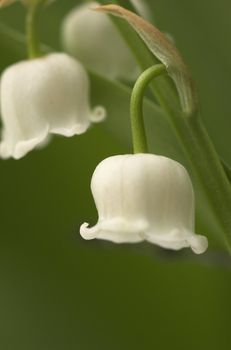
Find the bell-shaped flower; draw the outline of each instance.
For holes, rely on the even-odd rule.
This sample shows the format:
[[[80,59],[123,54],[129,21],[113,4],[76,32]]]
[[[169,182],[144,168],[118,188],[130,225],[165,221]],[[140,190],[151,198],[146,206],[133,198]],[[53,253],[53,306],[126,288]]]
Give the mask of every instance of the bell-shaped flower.
[[[51,134],[58,134],[70,137],[76,134],[81,134],[85,132],[92,121],[99,121],[103,119],[105,115],[105,110],[101,107],[97,107],[91,111],[89,103],[89,83],[88,76],[83,66],[73,58],[66,54],[58,53],[54,53],[43,57],[25,61],[18,63],[7,68],[3,73],[1,78],[0,93],[0,104],[3,127],[2,134],[2,139],[0,145],[0,157],[5,158],[13,157],[17,159],[22,157],[31,150],[36,147],[47,142]]]
[[[91,185],[92,192],[99,215],[98,222],[94,227],[89,228],[87,223],[83,224],[80,229],[81,236],[85,239],[92,239],[96,238],[108,240],[118,243],[127,242],[138,242],[146,240],[161,247],[176,250],[186,247],[190,247],[197,254],[203,253],[207,248],[207,238],[194,233],[194,194],[190,178],[185,168],[177,162],[166,157],[149,154],[136,154],[134,155],[121,155],[109,157],[101,162],[96,168],[92,178]]]
[[[132,54],[115,26],[107,15],[91,10],[99,5],[97,2],[91,2],[89,3],[80,5],[73,9],[64,19],[61,31],[62,41],[64,49],[83,63],[91,70],[110,79],[117,79],[132,80],[136,79],[140,71]]]

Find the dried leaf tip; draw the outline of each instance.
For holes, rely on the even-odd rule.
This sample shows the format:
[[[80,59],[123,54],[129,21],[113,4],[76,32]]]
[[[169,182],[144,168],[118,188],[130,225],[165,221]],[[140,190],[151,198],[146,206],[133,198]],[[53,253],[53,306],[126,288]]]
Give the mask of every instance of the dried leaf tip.
[[[191,116],[196,110],[198,106],[196,92],[190,73],[179,52],[168,38],[158,29],[153,25],[134,13],[118,5],[109,4],[96,7],[95,10],[101,12],[111,14],[124,19],[131,25],[145,43],[151,52],[165,65],[169,75],[175,83],[179,96],[183,112],[188,116]]]

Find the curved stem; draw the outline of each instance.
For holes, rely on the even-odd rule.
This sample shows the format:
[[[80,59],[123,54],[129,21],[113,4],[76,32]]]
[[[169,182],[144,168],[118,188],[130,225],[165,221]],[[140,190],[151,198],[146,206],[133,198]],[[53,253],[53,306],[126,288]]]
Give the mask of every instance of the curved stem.
[[[134,86],[131,97],[130,106],[130,113],[132,134],[133,148],[134,153],[147,153],[148,151],[146,136],[143,115],[143,100],[145,89],[151,80],[167,71],[163,64],[157,64],[151,67],[150,67],[143,72],[138,78]]]
[[[39,10],[40,1],[34,1],[33,3],[28,6],[26,20],[26,29],[27,43],[28,57],[32,59],[38,57],[42,55],[40,50],[39,39],[38,41],[36,26],[37,18]]]

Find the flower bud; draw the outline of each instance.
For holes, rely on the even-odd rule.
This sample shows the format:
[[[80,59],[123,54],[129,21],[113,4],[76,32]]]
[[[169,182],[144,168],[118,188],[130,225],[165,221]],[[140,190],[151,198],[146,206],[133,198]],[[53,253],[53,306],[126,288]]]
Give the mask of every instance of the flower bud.
[[[132,54],[118,31],[107,15],[96,12],[92,10],[98,5],[97,1],[81,5],[73,9],[65,18],[62,27],[62,42],[65,50],[82,62],[91,70],[99,74],[111,79],[121,78],[127,80],[132,80],[136,79],[140,71]]]
[[[83,66],[74,59],[65,54],[55,53],[44,57],[18,63],[7,68],[3,73],[1,78],[0,97],[1,114],[3,123],[2,138],[0,145],[0,155],[4,158],[12,157],[16,159],[20,158],[34,148],[46,142],[49,138],[49,134],[58,134],[66,136],[71,136],[84,133],[89,126],[91,121],[99,121],[103,119],[105,112],[103,108],[99,107],[91,111],[89,104],[89,82],[87,74]]]
[[[161,247],[176,250],[186,247],[190,247],[197,254],[203,253],[207,248],[207,238],[194,233],[194,194],[190,178],[185,168],[177,162],[166,157],[149,154],[137,154],[133,155],[121,155],[109,157],[101,162],[96,168],[91,181],[91,188],[99,216],[98,223],[93,227],[89,229],[87,223],[83,224],[80,229],[80,233],[84,239],[89,239],[98,238],[112,241],[117,243],[128,242],[133,243],[146,240]]]

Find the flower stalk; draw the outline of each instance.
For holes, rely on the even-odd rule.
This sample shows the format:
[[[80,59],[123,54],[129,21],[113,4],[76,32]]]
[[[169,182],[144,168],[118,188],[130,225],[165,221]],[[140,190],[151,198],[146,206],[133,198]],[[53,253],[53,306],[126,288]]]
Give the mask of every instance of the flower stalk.
[[[43,0],[36,0],[30,2],[27,7],[26,24],[27,49],[28,53],[28,57],[31,59],[42,56],[42,51],[41,53],[40,45],[37,32],[37,21],[40,7],[43,2]]]
[[[145,70],[138,78],[134,86],[131,97],[130,106],[130,113],[132,134],[133,148],[134,153],[147,153],[148,149],[146,136],[143,115],[143,100],[145,89],[152,79],[166,72],[166,67],[162,64],[157,64]]]

